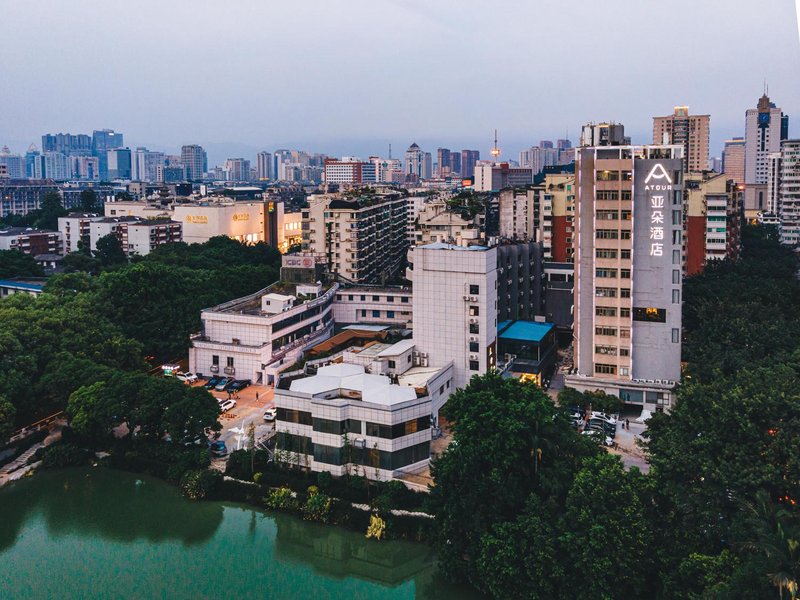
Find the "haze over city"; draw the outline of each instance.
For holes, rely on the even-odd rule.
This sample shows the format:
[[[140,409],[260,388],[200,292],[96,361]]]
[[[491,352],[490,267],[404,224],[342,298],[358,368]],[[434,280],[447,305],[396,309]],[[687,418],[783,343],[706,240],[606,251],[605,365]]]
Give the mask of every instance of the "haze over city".
[[[337,3],[313,0],[300,5],[238,1],[225,4],[191,1],[162,3],[146,0],[124,8],[115,3],[84,0],[73,2],[3,2],[0,29],[6,56],[0,79],[4,91],[0,125],[3,142],[20,153],[47,131],[87,132],[105,127],[125,132],[128,144],[172,151],[189,142],[204,145],[213,164],[232,156],[253,156],[258,150],[293,147],[336,155],[386,155],[390,142],[397,157],[414,140],[424,147],[475,147],[487,155],[497,127],[504,157],[515,158],[518,151],[543,139],[577,138],[579,126],[590,120],[622,121],[634,142],[650,142],[652,115],[670,114],[673,104],[688,104],[694,114],[711,114],[711,156],[719,156],[724,139],[744,134],[744,112],[762,94],[765,80],[771,97],[790,115],[798,114],[800,107],[797,21],[792,0],[767,0],[757,3],[679,0],[663,5],[633,0],[522,3],[407,0]]]

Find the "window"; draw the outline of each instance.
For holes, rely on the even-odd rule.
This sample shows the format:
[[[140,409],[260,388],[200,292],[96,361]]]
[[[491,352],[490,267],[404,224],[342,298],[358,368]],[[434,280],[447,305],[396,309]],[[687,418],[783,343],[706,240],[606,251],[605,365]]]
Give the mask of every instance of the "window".
[[[394,303],[394,296],[387,296],[386,300],[388,304],[389,303]]]
[[[352,294],[348,295],[348,301],[352,301],[354,300],[354,296]]]
[[[629,240],[631,239],[631,230],[621,230],[620,233],[620,239]]]
[[[627,367],[620,367],[620,368],[619,372],[621,376],[628,376],[629,374],[629,368]]]
[[[632,181],[632,171],[628,170],[624,170],[621,172],[622,176],[622,181]]]
[[[596,229],[596,239],[619,239],[619,233],[617,230],[601,229]]]
[[[675,304],[679,304],[680,302],[680,290],[675,289],[673,290],[672,291],[672,303]]]
[[[666,310],[662,308],[648,307],[633,307],[633,320],[642,322],[665,323],[666,321]]]
[[[479,369],[479,361],[474,360],[470,360],[469,363],[469,369],[472,371],[478,371]]]
[[[619,215],[618,211],[614,210],[596,210],[596,220],[619,220]]]
[[[477,306],[470,306],[469,309],[469,315],[472,316],[479,316],[479,307]]]
[[[475,353],[479,352],[479,343],[477,342],[470,342],[469,345],[469,351]]]
[[[611,307],[607,307],[597,306],[595,309],[596,316],[612,317],[616,316],[616,308]]]
[[[597,181],[618,181],[620,177],[619,171],[612,171],[604,170],[602,171],[597,171]]]
[[[625,190],[621,191],[621,200],[626,200],[630,201],[632,197],[632,192],[629,190]]]
[[[367,310],[363,309],[361,311],[361,315],[362,317],[366,317],[367,315]]]
[[[617,292],[616,288],[612,288],[598,287],[595,291],[596,297],[600,297],[613,298],[617,296]]]
[[[596,249],[596,258],[607,259],[613,259],[617,258],[617,251],[612,249]]]
[[[632,216],[632,211],[628,210],[622,210],[621,213],[621,219],[624,220],[631,220]]]
[[[681,263],[681,261],[680,250],[676,249],[672,251],[672,264],[677,265]]]
[[[680,284],[681,278],[681,274],[680,270],[673,270],[672,273],[672,283],[675,284]]]
[[[595,373],[602,374],[616,374],[616,366],[612,365],[597,363],[595,366]]]
[[[387,318],[391,319],[395,318],[395,311],[387,311],[386,315],[387,317]]]
[[[620,277],[624,279],[630,279],[631,277],[631,270],[629,269],[621,269],[620,272]]]
[[[613,327],[605,327],[599,326],[595,328],[595,335],[613,336],[617,336],[617,329]]]
[[[212,365],[218,366],[219,364],[219,356],[217,355],[212,355]]]
[[[620,331],[620,338],[630,339],[630,329],[628,328],[621,328]]]
[[[227,357],[226,361],[227,365],[227,367],[234,367],[234,357]]]
[[[479,293],[479,285],[470,285],[469,288],[469,294],[472,295],[478,295]]]
[[[625,298],[630,298],[631,296],[631,290],[628,288],[621,288],[620,291],[620,297]]]
[[[613,346],[608,346],[600,345],[595,347],[595,353],[605,355],[613,355],[613,356],[617,355],[617,348]]]
[[[605,268],[596,268],[596,277],[601,278],[617,278],[617,269]]]
[[[672,234],[673,244],[677,245],[681,244],[681,234],[682,234],[681,230],[673,230]]]
[[[681,225],[682,223],[681,215],[681,211],[679,210],[673,210],[672,213],[672,224],[675,225]]]
[[[408,297],[401,297],[401,303],[409,303],[409,301],[410,301]]]
[[[388,360],[388,368],[393,369],[397,368],[396,367],[396,362],[393,360]]]
[[[620,252],[620,257],[623,259],[629,260],[631,257],[631,250],[629,249],[622,249]]]
[[[472,334],[478,334],[479,332],[479,325],[477,324],[470,324],[469,327],[469,333]]]
[[[283,408],[278,407],[276,410],[276,420],[281,421],[311,426],[312,424],[312,420],[311,413],[309,412]]]
[[[619,192],[615,190],[607,191],[597,191],[596,196],[596,200],[619,200]]]
[[[620,308],[620,317],[624,317],[629,318],[631,315],[631,309],[629,308]]]
[[[378,310],[373,310],[372,312],[372,316],[376,318],[380,317],[380,311]]]
[[[676,328],[672,328],[672,342],[675,343],[680,343],[680,330]]]
[[[630,352],[628,348],[620,348],[619,352],[620,356],[624,356],[625,357],[629,356]]]
[[[366,295],[361,295],[360,298],[361,301],[366,301]]]

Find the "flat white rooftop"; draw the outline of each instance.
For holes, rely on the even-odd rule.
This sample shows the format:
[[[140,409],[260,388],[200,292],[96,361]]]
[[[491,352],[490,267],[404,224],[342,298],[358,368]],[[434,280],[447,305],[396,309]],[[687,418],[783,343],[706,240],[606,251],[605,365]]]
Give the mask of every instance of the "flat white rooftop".
[[[322,367],[318,370],[317,375],[292,381],[289,390],[309,394],[313,396],[333,392],[341,395],[343,399],[354,400],[340,391],[348,391],[359,392],[363,402],[389,406],[408,401],[418,399],[415,390],[411,387],[392,384],[387,376],[367,374],[363,366],[341,363]]]

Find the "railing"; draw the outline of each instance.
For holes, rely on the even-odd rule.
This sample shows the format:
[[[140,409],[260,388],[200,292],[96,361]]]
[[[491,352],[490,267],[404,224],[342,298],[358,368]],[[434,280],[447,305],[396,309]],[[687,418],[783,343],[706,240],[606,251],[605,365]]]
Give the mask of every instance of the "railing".
[[[212,365],[209,367],[209,371],[213,373],[218,373],[219,371],[219,366],[217,365]]]
[[[12,443],[46,427],[60,418],[64,417],[64,411],[60,411],[20,429],[14,432],[9,439],[9,443]]]
[[[224,373],[228,375],[234,375],[235,373],[235,368],[233,367],[227,367],[227,365],[224,369]]]

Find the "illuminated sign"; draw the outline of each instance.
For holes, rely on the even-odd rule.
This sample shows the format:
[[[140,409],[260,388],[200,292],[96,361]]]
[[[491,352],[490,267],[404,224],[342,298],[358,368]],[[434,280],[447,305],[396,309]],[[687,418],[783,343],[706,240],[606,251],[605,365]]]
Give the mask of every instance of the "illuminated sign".
[[[275,212],[275,203],[273,202],[269,202],[268,205],[268,212],[271,212],[269,213]]]
[[[649,307],[633,307],[633,320],[638,321],[664,323],[666,322],[666,310],[661,308]]]
[[[305,268],[313,268],[315,263],[314,259],[310,257],[284,256],[283,259],[282,266],[286,267]]]
[[[208,217],[202,215],[198,216],[192,215],[187,215],[185,220],[189,223],[200,224],[208,224]]]
[[[250,216],[248,213],[235,213],[232,218],[233,221],[245,221],[249,220]]]
[[[672,179],[667,171],[661,163],[657,163],[652,168],[645,179],[645,191],[651,192],[649,199],[650,217],[649,238],[651,242],[649,256],[660,257],[664,256],[665,220],[665,194],[652,194],[652,192],[664,192],[672,190]],[[658,183],[651,183],[653,181]]]

